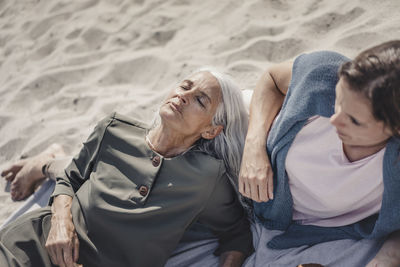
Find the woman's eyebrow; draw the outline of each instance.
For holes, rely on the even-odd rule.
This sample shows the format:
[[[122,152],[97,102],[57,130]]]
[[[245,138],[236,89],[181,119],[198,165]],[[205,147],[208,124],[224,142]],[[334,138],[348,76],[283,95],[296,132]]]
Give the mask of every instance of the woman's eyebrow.
[[[193,86],[193,82],[190,80],[186,79],[182,81],[182,83],[186,83],[189,87],[192,87]]]

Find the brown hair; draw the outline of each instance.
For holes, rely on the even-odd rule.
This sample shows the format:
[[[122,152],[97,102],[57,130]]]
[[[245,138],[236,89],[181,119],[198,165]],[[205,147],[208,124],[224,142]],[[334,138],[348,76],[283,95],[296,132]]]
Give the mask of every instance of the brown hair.
[[[392,131],[393,135],[399,137],[400,125],[400,40],[394,40],[373,47],[362,52],[353,60],[342,64],[339,70],[339,76],[347,82],[352,90],[362,93],[371,101],[372,107],[372,113],[376,120],[383,121]]]

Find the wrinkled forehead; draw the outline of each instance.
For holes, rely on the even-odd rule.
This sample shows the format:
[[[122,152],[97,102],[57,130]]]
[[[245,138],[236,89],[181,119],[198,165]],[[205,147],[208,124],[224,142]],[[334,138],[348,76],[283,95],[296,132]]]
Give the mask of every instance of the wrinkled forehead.
[[[189,86],[204,92],[210,95],[210,97],[214,98],[215,99],[220,99],[222,95],[222,93],[220,85],[216,77],[213,76],[210,72],[206,71],[200,71],[202,72],[197,72],[191,75],[182,82],[184,83],[188,83]]]

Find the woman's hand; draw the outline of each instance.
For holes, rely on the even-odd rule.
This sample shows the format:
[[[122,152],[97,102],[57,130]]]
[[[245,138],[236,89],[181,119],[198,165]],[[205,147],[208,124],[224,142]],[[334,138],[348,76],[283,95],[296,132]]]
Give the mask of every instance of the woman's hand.
[[[35,188],[36,184],[45,178],[41,170],[42,166],[46,163],[39,159],[35,157],[34,158],[24,159],[17,162],[13,164],[4,170],[1,174],[5,179],[11,183],[10,191],[11,197],[14,201],[21,200],[27,197],[33,193]]]
[[[45,178],[45,176],[42,172],[43,165],[47,164],[53,159],[57,156],[65,155],[65,154],[61,146],[57,144],[53,144],[46,149],[46,150],[39,154],[33,157],[21,160],[13,164],[4,170],[1,174],[7,181],[11,182],[11,189],[10,187],[11,198],[14,200],[20,200],[24,199],[33,193],[35,188],[37,184]]]
[[[244,261],[245,260],[245,256],[242,252],[236,251],[228,251],[221,254],[220,259],[219,266],[222,267],[240,267]]]
[[[386,240],[377,254],[366,266],[367,267],[396,267],[400,266],[400,231],[396,231],[396,232],[391,233]]]
[[[72,199],[71,197],[64,195],[60,195],[56,197],[52,206],[52,213],[51,226],[45,246],[53,263],[61,267],[73,267],[77,265],[75,264],[79,257],[79,240],[72,220],[72,216],[70,210]]]
[[[365,266],[367,267],[396,267],[400,266],[400,265],[399,261],[397,261],[389,257],[382,258],[380,257],[376,257]]]
[[[239,177],[239,192],[244,196],[258,202],[265,202],[273,199],[273,174],[270,162],[266,150],[265,141],[251,141],[248,137],[244,150]]]

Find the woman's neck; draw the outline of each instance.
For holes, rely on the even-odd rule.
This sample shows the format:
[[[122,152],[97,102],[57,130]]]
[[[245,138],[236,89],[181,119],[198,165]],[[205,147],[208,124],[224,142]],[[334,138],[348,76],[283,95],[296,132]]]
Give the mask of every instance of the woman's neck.
[[[190,136],[185,136],[174,131],[162,125],[160,125],[150,131],[147,136],[149,145],[151,149],[157,152],[165,157],[173,157],[181,154],[186,151],[197,141],[198,137]]]
[[[351,162],[357,161],[372,155],[376,153],[386,146],[387,142],[387,140],[383,142],[372,146],[356,146],[343,144],[343,150],[348,160]]]

